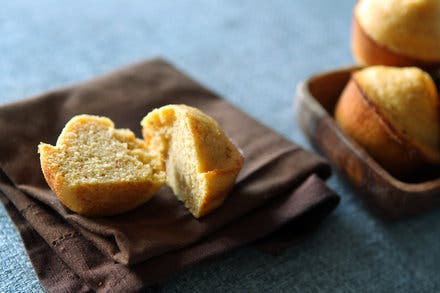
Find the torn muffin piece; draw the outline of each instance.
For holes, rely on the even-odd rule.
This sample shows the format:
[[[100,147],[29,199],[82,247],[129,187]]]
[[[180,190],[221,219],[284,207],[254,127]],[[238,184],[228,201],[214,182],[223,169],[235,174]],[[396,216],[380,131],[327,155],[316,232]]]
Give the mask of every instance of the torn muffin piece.
[[[115,129],[114,124],[109,118],[89,115],[80,115],[74,117],[66,124],[59,137],[55,146],[43,143],[38,146],[42,171],[47,182],[65,206],[79,214],[91,216],[120,214],[139,206],[149,200],[165,182],[165,173],[160,158],[149,153],[143,140],[137,139],[129,129]]]

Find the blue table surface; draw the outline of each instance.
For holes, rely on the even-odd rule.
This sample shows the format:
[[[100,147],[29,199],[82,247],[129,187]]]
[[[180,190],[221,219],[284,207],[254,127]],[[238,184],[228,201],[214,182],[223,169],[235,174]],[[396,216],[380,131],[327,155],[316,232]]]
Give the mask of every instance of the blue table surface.
[[[89,78],[135,61],[156,56],[162,56],[254,117],[307,148],[311,148],[298,126],[292,110],[292,101],[297,83],[313,73],[351,64],[350,37],[351,14],[355,0],[239,1],[63,1],[3,1],[0,13],[0,102],[5,103]],[[439,210],[396,222],[384,222],[370,213],[352,189],[335,173],[328,184],[342,196],[341,204],[319,229],[303,242],[290,248],[279,256],[270,256],[250,248],[239,249],[210,264],[200,264],[176,274],[162,289],[166,292],[244,291],[249,292],[332,292],[432,292],[440,290],[440,214]],[[0,204],[0,292],[35,292],[44,291],[38,280],[16,230]]]

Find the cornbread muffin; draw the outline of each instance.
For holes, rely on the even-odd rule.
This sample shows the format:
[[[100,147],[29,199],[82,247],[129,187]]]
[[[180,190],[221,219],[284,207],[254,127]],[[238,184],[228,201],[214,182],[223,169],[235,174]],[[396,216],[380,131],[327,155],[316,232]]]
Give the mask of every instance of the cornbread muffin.
[[[407,174],[426,164],[440,164],[440,103],[436,87],[430,76],[416,67],[400,68],[381,66],[373,66],[355,72],[343,92],[336,106],[335,117],[337,122],[344,131],[367,150],[381,165],[391,173],[398,176]]]
[[[229,139],[214,119],[195,108],[183,105],[168,105],[152,111],[141,122],[143,134],[146,142],[151,151],[156,153],[163,158],[166,163],[167,184],[171,187],[178,199],[182,201],[194,216],[198,218],[210,212],[222,204],[233,185],[243,163],[243,156]]]
[[[46,180],[51,188],[68,208],[75,212],[85,215],[110,215],[122,213],[138,206],[148,201],[165,182],[165,175],[160,158],[149,154],[144,141],[136,138],[130,130],[124,129],[115,129],[112,121],[107,118],[87,115],[74,116],[66,125],[59,137],[55,146],[43,143],[38,146],[42,170]]]
[[[354,56],[361,64],[372,65],[379,64],[397,66],[416,66],[428,68],[440,66],[440,1],[436,0],[361,0],[355,5],[352,36],[352,47]]]

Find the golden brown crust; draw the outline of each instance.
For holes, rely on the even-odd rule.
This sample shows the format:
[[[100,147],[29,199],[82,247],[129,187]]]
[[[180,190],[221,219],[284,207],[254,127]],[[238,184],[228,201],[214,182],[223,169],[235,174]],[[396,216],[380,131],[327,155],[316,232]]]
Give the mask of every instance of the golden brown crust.
[[[60,195],[60,200],[70,209],[80,214],[90,216],[103,215],[113,215],[123,213],[141,205],[151,199],[153,195],[157,192],[161,185],[151,181],[144,181],[142,182],[132,182],[128,183],[124,182],[76,186],[74,189],[68,189],[63,185],[59,185],[60,190],[56,187]]]
[[[207,185],[207,191],[202,204],[201,204],[197,214],[194,217],[198,218],[210,213],[222,204],[233,187],[237,176],[241,168],[243,161],[242,157],[240,161],[240,159],[236,161],[237,167],[232,169],[215,170],[207,172],[204,175],[206,179]]]
[[[58,194],[57,189],[59,192],[59,183],[56,182],[56,176],[57,172],[52,164],[49,163],[49,159],[47,158],[52,155],[50,154],[56,151],[53,147],[53,146],[47,144],[41,143],[38,147],[38,152],[40,155],[40,163],[42,170],[44,176],[46,181],[51,189]]]
[[[384,45],[379,44],[379,43],[371,38],[364,30],[359,23],[355,14],[354,16],[352,26],[352,39],[351,43],[354,56],[359,63],[365,65],[378,65],[401,66],[416,66],[427,69],[437,68],[440,67],[440,61],[430,61],[432,62],[425,61],[399,53],[393,51]]]
[[[398,176],[403,176],[427,164],[439,162],[434,162],[429,158],[415,145],[410,141],[402,136],[380,112],[365,94],[357,83],[352,77],[341,95],[336,107],[335,114],[335,118],[339,126],[352,138],[367,150],[368,153],[374,158],[387,170],[392,174]]]

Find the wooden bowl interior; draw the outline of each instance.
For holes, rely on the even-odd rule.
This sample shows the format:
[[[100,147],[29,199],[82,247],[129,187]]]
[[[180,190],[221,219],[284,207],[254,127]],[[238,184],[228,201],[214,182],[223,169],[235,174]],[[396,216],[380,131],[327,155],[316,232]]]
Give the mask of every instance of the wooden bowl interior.
[[[310,93],[324,108],[330,116],[333,116],[336,104],[345,86],[351,77],[351,73],[357,70],[359,68],[350,68],[350,69],[333,72],[330,74],[325,74],[316,76],[310,79],[308,85],[308,89]]]

